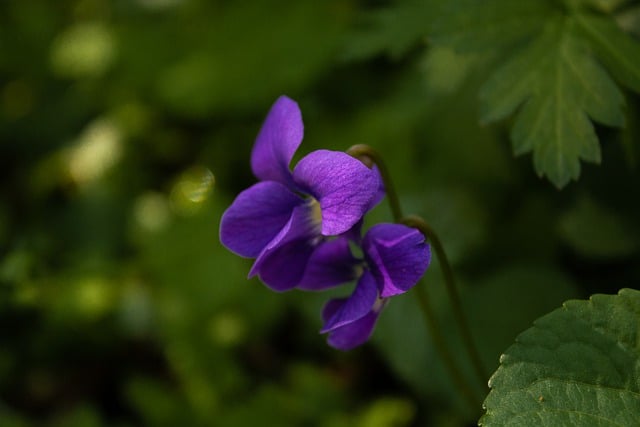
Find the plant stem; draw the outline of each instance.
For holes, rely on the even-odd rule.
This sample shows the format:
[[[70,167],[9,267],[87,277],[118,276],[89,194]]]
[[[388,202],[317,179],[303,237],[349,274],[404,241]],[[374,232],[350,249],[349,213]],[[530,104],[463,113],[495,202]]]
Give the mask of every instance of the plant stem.
[[[376,165],[383,180],[386,194],[388,198],[391,211],[395,222],[400,222],[403,216],[398,197],[389,172],[380,154],[372,148],[364,144],[358,144],[351,147],[347,150],[347,154],[359,159],[369,166],[371,162]]]
[[[442,269],[444,280],[449,298],[452,304],[454,316],[462,334],[463,341],[470,358],[476,374],[481,384],[485,384],[488,379],[475,344],[463,310],[459,294],[455,285],[453,272],[441,242],[434,230],[421,218],[416,216],[410,216],[401,221],[407,225],[416,228],[422,232],[431,244],[436,253]]]
[[[392,213],[395,222],[418,228],[432,244],[441,264],[449,297],[453,305],[455,317],[463,336],[463,340],[481,383],[486,383],[486,376],[463,313],[459,297],[455,287],[452,271],[443,247],[437,235],[421,218],[412,216],[404,219],[398,197],[389,172],[380,154],[372,148],[362,143],[351,147],[346,153],[359,159],[369,166],[376,165],[382,178]],[[470,405],[475,408],[480,406],[471,388],[453,358],[438,324],[437,319],[430,305],[426,289],[422,285],[414,287],[429,332],[444,363],[456,386]]]
[[[440,356],[454,383],[474,412],[481,407],[481,403],[476,396],[456,364],[454,358],[447,345],[434,312],[430,306],[426,286],[415,286],[414,288],[422,311],[424,315],[426,326],[431,335]]]

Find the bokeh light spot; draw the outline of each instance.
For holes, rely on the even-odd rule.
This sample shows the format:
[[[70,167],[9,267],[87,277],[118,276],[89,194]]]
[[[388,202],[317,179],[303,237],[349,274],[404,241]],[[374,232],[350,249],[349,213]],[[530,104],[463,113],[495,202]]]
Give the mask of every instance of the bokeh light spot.
[[[103,277],[88,277],[78,281],[76,285],[75,294],[75,301],[78,311],[90,318],[97,318],[101,316],[111,309],[114,301],[112,288],[113,284]]]
[[[153,307],[149,293],[145,287],[140,283],[134,281],[127,286],[123,291],[120,303],[120,319],[124,329],[130,334],[136,336],[145,334],[149,329],[151,324]]]
[[[229,347],[239,344],[243,341],[247,331],[246,323],[242,317],[235,313],[231,312],[223,312],[218,314],[211,320],[210,327],[210,332],[213,339],[216,343],[222,346]]]
[[[212,191],[215,181],[215,177],[211,171],[201,166],[196,166],[191,168],[182,174],[174,185],[171,192],[171,205],[176,212],[183,215],[189,215],[194,214],[199,210],[201,206],[208,198]]]
[[[83,23],[71,27],[61,34],[54,40],[51,50],[51,64],[54,72],[60,76],[75,78],[101,76],[113,63],[116,51],[116,45],[112,33],[106,25],[99,23]]]
[[[119,129],[112,121],[105,119],[98,119],[90,124],[80,136],[76,144],[68,153],[68,170],[71,177],[77,184],[84,184],[93,181],[101,176],[118,162],[122,153],[122,148],[121,133]]]
[[[168,224],[171,218],[171,213],[168,200],[163,194],[156,192],[149,192],[140,196],[136,201],[134,207],[134,216],[137,223],[140,227],[146,231],[152,232],[161,230]]]

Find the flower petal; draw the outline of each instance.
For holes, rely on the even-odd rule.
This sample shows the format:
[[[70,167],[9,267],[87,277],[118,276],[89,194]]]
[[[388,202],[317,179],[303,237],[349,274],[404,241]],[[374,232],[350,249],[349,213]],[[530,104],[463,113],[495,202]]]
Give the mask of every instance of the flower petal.
[[[386,191],[384,185],[384,181],[379,170],[377,165],[374,165],[372,169],[374,173],[377,180],[377,191],[375,195],[367,209],[367,211],[371,210],[381,202],[385,195]]]
[[[231,205],[222,216],[220,226],[220,240],[227,248],[241,256],[252,258],[257,256],[265,247],[281,230],[289,220],[295,207],[304,203],[302,199],[278,182],[260,182],[250,187],[239,194]]]
[[[349,242],[347,238],[341,237],[334,240],[323,243],[316,247],[309,260],[303,277],[298,288],[304,290],[308,290],[317,291],[327,289],[355,279],[358,272],[358,266],[362,261],[357,259],[353,256],[349,247]]]
[[[371,336],[380,312],[371,311],[363,317],[349,324],[345,325],[330,332],[327,342],[330,346],[343,351],[347,351],[352,349],[365,343]]]
[[[252,151],[251,160],[252,171],[259,180],[271,180],[280,182],[288,186],[292,185],[291,173],[288,168],[295,152],[302,142],[304,129],[300,110],[296,102],[285,96],[280,96],[271,108],[261,128]]]
[[[381,297],[385,298],[406,292],[421,278],[430,262],[430,248],[422,234],[416,229],[400,224],[379,224],[370,228],[363,240],[363,249],[367,263],[379,286]]]
[[[292,289],[298,285],[304,274],[308,262],[315,247],[318,243],[319,231],[319,225],[313,221],[310,205],[306,204],[294,208],[291,218],[278,234],[264,249],[258,256],[251,269],[249,277],[258,274],[260,278],[267,286],[276,291],[280,292]]]
[[[324,326],[320,332],[325,333],[352,323],[365,316],[371,311],[378,297],[378,292],[375,280],[369,272],[365,271],[358,282],[352,294],[349,298],[337,300],[330,300],[325,306],[323,312]]]
[[[306,155],[296,166],[293,173],[293,178],[296,184],[307,191],[319,201],[322,215],[322,235],[338,235],[348,230],[361,219],[366,212],[372,205],[379,190],[380,183],[377,173],[366,166],[360,161],[342,152],[319,150]]]

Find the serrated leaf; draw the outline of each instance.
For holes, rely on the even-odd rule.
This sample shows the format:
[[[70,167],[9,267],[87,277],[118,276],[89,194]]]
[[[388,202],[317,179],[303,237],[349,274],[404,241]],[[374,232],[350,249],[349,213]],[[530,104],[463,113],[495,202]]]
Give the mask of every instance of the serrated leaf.
[[[483,426],[552,426],[561,425],[584,426],[640,426],[640,291],[625,288],[617,295],[595,295],[588,301],[568,301],[562,307],[537,320],[533,327],[522,333],[501,358],[501,365],[490,380],[491,391],[485,401],[486,414],[478,422]]]
[[[624,122],[622,94],[608,75],[590,55],[586,47],[576,35],[572,19],[562,19],[551,23],[539,37],[495,72],[480,91],[482,121],[489,122],[504,118],[521,106],[511,133],[514,151],[517,155],[533,151],[534,166],[539,176],[545,175],[560,189],[572,179],[577,179],[580,173],[580,161],[600,162],[600,147],[592,124],[588,118],[609,126],[622,126]]]
[[[636,92],[640,92],[640,43],[627,34],[612,20],[597,16],[587,15],[579,15],[576,20],[585,34],[589,39],[600,60],[606,65],[608,69],[623,85]]]

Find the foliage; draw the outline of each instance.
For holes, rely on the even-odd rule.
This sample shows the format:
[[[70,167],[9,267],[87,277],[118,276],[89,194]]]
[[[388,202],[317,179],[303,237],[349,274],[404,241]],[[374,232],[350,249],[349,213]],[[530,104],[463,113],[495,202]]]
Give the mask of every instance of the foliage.
[[[640,421],[639,368],[640,352],[638,348],[638,319],[640,315],[640,292],[623,288],[617,296],[595,295],[588,301],[569,301],[561,308],[537,320],[533,327],[521,334],[501,358],[501,366],[490,380],[491,392],[485,402],[487,412],[480,421],[482,426],[503,425],[635,425]]]
[[[459,0],[440,4],[433,2],[409,2],[371,17],[382,28],[363,39],[360,35],[361,53],[368,54],[377,50],[397,57],[410,45],[409,41],[428,36],[434,46],[444,46],[459,52],[489,55],[496,64],[480,91],[480,117],[482,122],[491,123],[511,115],[517,111],[517,118],[511,132],[514,153],[518,155],[533,151],[534,168],[539,176],[545,176],[560,189],[571,180],[577,180],[580,174],[580,160],[600,163],[600,144],[591,120],[610,127],[624,127],[624,98],[618,87],[598,62],[602,62],[619,83],[636,92],[640,91],[640,65],[636,59],[640,53],[640,44],[619,28],[611,15],[622,4],[597,2],[536,0],[513,2],[502,0]],[[421,21],[424,26],[412,25]]]

